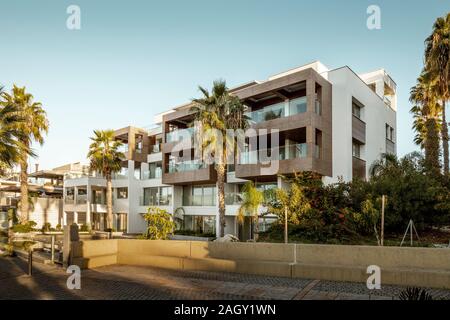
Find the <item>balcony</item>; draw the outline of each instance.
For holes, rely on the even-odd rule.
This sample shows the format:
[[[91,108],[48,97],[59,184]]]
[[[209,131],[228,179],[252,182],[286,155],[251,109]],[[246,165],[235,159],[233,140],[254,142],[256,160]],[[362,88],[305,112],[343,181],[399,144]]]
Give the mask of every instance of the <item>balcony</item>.
[[[78,195],[76,199],[76,204],[86,204],[87,202],[87,195]]]
[[[240,164],[253,164],[264,163],[269,161],[278,160],[286,160],[299,158],[303,158],[307,157],[307,143],[301,143],[292,145],[269,149],[264,149],[252,151],[242,152],[240,158]]]
[[[254,123],[258,123],[286,117],[307,112],[307,98],[308,97],[304,96],[296,99],[290,100],[288,104],[284,102],[279,103],[265,107],[264,108],[246,113],[246,115],[250,118],[250,122]]]
[[[352,174],[354,179],[357,178],[359,178],[365,180],[366,178],[366,161],[363,160],[357,157],[353,156],[352,165]]]
[[[169,173],[184,172],[190,171],[194,171],[207,168],[207,166],[203,161],[197,160],[190,160],[192,161],[187,161],[175,163],[169,163],[168,170]]]
[[[181,140],[189,138],[193,141],[193,139],[195,132],[195,128],[193,127],[189,127],[191,128],[180,129],[169,132],[166,133],[166,143],[173,142],[181,141]]]
[[[152,154],[160,153],[161,151],[161,145],[159,144],[155,144],[157,145],[150,145],[149,148],[149,153]]]

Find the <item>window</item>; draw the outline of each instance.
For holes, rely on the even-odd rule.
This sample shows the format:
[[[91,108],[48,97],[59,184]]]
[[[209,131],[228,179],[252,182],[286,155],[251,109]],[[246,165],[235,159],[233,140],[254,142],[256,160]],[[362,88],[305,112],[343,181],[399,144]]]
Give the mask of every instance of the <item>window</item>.
[[[117,188],[117,199],[127,199],[128,197],[128,188],[126,187],[120,187],[122,188]]]
[[[153,206],[158,204],[158,188],[156,187],[152,188],[144,188],[144,198],[143,205],[149,205]]]
[[[307,110],[307,100],[305,95],[304,97],[302,97],[295,99],[289,101],[289,115],[293,115],[301,113],[305,113]]]
[[[92,203],[95,204],[105,204],[106,202],[105,203],[104,191],[102,190],[92,190]]]
[[[144,195],[142,205],[159,206],[167,206],[171,205],[172,201],[172,187],[152,187],[150,188],[144,188]]]
[[[353,157],[361,158],[361,145],[356,143],[357,142],[353,142],[352,148],[353,150]]]
[[[156,179],[161,178],[162,174],[162,162],[152,162],[154,163],[149,163],[149,179]]]
[[[216,202],[216,190],[215,186],[183,186],[183,206],[215,206]]]
[[[74,187],[69,187],[71,188],[66,188],[66,192],[65,201],[67,203],[73,203],[74,199]]]
[[[356,118],[361,119],[362,117],[362,109],[363,105],[359,103],[356,99],[353,98],[352,103],[352,112],[353,116],[358,117]]]
[[[159,201],[158,205],[165,206],[167,206],[171,204],[172,192],[172,187],[160,187],[159,190]]]
[[[394,141],[394,128],[387,124],[386,125],[386,139],[391,140],[389,141]]]

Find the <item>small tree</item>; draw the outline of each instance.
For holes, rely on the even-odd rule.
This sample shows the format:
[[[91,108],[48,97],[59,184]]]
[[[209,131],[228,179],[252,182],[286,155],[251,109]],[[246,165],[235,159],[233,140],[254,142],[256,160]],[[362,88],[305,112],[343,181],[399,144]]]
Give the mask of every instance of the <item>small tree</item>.
[[[244,185],[243,190],[243,200],[238,212],[238,219],[240,223],[244,222],[244,216],[250,216],[253,221],[254,231],[253,235],[256,242],[258,240],[259,224],[259,214],[258,212],[259,206],[263,204],[264,200],[264,195],[262,191],[258,190],[251,180]]]
[[[148,212],[143,216],[146,221],[148,226],[147,231],[145,235],[146,238],[152,240],[165,240],[169,237],[167,236],[172,233],[175,227],[175,223],[173,221],[172,217],[166,210],[155,207],[149,207]]]

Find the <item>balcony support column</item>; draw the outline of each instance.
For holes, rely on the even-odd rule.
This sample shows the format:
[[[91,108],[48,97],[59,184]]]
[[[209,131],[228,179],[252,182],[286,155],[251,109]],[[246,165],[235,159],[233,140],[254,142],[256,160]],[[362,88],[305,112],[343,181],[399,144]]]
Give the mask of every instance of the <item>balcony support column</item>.
[[[308,78],[306,81],[306,86],[307,106],[307,112],[312,113],[316,112],[315,111],[315,105],[316,93],[316,89],[315,91],[316,84],[314,80]]]

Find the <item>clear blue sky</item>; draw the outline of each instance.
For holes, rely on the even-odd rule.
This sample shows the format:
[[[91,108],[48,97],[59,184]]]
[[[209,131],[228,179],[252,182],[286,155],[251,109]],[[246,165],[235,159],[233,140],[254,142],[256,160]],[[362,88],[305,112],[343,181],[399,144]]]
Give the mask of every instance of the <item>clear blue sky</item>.
[[[198,95],[197,85],[209,86],[214,79],[223,78],[232,86],[254,79],[263,79],[272,74],[319,59],[331,69],[348,64],[357,74],[384,67],[398,84],[398,150],[401,155],[415,150],[409,110],[408,93],[422,67],[423,53],[423,41],[430,32],[435,19],[450,11],[450,1],[438,0],[419,1],[371,0],[336,1],[200,0],[141,1],[29,0],[0,0],[0,82],[9,90],[13,83],[26,87],[46,108],[50,122],[50,130],[44,147],[38,148],[40,168],[49,168],[66,163],[85,159],[92,129],[118,128],[130,125],[146,126],[153,123],[153,115],[183,103]],[[370,31],[366,27],[366,9],[371,3],[381,7],[382,29]],[[66,28],[66,9],[71,3],[81,7],[81,31],[71,31]]]

